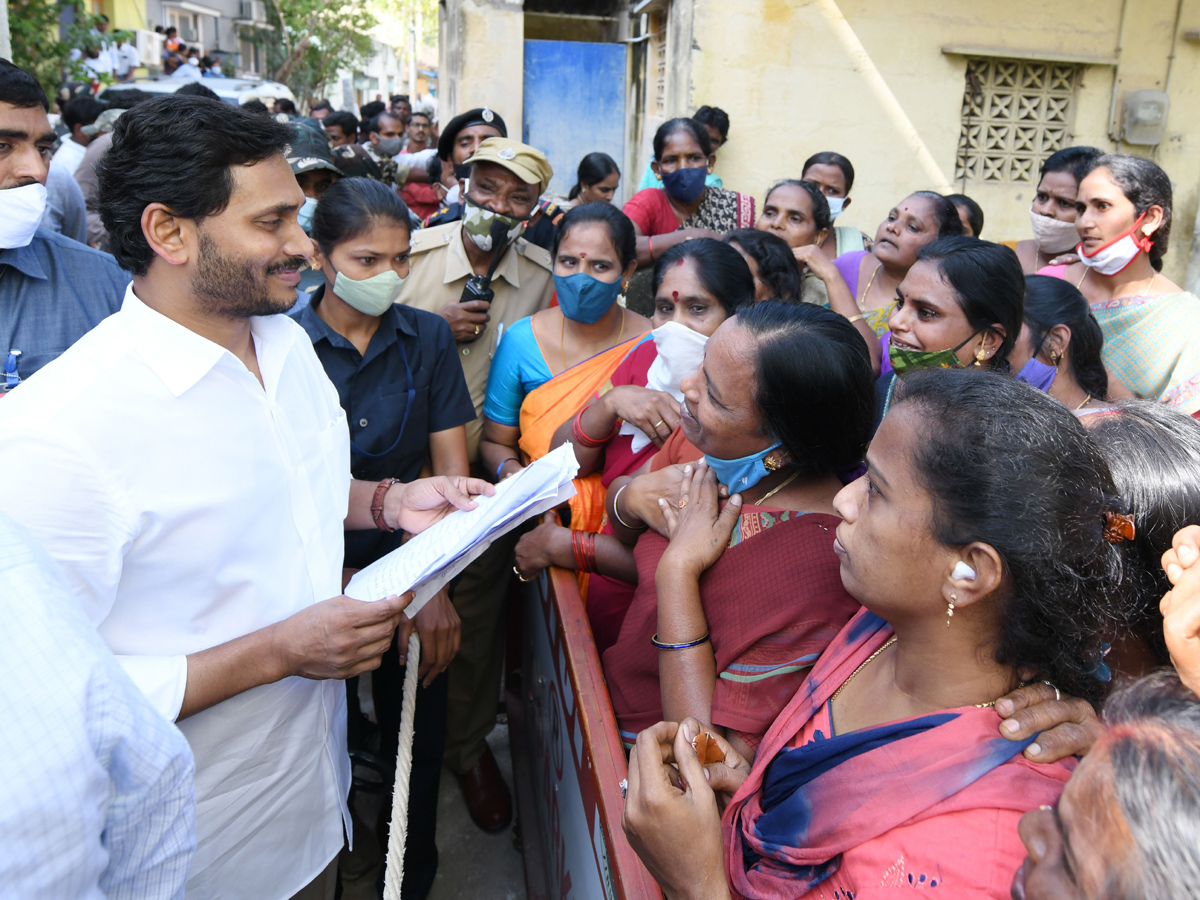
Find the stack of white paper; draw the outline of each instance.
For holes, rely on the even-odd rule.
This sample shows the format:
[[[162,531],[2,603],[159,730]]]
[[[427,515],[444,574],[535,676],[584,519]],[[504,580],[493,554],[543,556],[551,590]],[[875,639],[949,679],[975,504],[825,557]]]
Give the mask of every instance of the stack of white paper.
[[[476,510],[453,512],[397,549],[355,574],[346,588],[346,595],[365,601],[375,601],[389,595],[415,590],[415,598],[405,612],[413,617],[432,596],[476,558],[497,538],[528,519],[563,503],[576,493],[573,482],[579,468],[572,445],[565,443],[513,476],[498,484],[494,496],[478,496]]]

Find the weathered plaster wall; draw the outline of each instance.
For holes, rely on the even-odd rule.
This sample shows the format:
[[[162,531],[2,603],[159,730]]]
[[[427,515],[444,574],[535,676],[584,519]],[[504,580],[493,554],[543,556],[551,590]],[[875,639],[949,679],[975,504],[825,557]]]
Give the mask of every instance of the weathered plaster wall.
[[[705,103],[720,106],[732,115],[732,136],[720,155],[717,170],[728,186],[762,197],[768,185],[781,177],[799,177],[802,161],[813,152],[833,149],[850,157],[858,172],[851,207],[839,221],[872,233],[893,203],[914,189],[962,187],[953,180],[966,59],[941,52],[945,45],[975,45],[1024,52],[1120,59],[1120,69],[1094,64],[1085,68],[1075,104],[1074,143],[1118,150],[1108,135],[1108,115],[1114,80],[1119,70],[1120,92],[1165,87],[1169,54],[1174,47],[1167,135],[1154,156],[1172,177],[1176,189],[1174,238],[1165,271],[1176,280],[1184,279],[1200,185],[1200,43],[1172,39],[1178,8],[1181,31],[1200,26],[1200,0],[1128,0],[1124,40],[1120,40],[1122,0],[1099,0],[1083,5],[1065,0],[1011,0],[1005,4],[948,0],[898,3],[875,0],[673,0],[672,19],[694,9],[686,38],[692,45],[688,67],[673,66],[672,113],[685,112]],[[967,191],[986,209],[985,237],[998,240],[1029,237],[1028,210],[1034,184],[967,184]],[[1150,147],[1119,148],[1151,156]]]

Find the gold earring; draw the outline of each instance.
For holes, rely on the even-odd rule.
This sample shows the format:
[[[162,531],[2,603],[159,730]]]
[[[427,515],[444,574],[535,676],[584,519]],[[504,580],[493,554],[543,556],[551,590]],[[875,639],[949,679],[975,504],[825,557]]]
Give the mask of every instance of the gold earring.
[[[948,605],[948,612],[947,627],[949,627],[952,618],[954,614],[957,595],[952,592],[950,601]]]
[[[974,366],[977,367],[981,367],[987,358],[984,345],[982,342],[976,352]]]
[[[763,462],[766,469],[771,472],[778,470],[783,466],[784,462],[783,456],[774,452],[764,458]]]

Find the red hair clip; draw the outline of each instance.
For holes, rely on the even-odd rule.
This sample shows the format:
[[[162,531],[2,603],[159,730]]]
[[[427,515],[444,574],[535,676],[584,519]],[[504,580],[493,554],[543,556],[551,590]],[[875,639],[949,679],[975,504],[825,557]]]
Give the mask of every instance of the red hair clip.
[[[1103,536],[1110,543],[1115,544],[1125,540],[1132,541],[1137,536],[1133,516],[1112,512],[1106,512]]]

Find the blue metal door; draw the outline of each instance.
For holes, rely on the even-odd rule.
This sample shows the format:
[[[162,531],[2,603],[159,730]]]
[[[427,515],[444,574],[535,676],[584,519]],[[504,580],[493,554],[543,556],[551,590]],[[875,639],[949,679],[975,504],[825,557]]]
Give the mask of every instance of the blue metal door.
[[[624,144],[625,108],[626,48],[624,44],[563,41],[525,40],[524,45],[523,140],[546,154],[554,170],[550,191],[565,196],[575,182],[579,163],[586,154],[597,151],[605,152],[621,166]],[[631,173],[622,172],[622,190]]]

